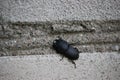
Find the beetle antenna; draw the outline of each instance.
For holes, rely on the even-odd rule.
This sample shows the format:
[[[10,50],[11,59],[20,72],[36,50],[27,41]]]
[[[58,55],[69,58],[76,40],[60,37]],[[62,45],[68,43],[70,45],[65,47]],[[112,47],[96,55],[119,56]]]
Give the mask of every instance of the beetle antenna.
[[[58,38],[58,39],[62,39],[59,35]]]

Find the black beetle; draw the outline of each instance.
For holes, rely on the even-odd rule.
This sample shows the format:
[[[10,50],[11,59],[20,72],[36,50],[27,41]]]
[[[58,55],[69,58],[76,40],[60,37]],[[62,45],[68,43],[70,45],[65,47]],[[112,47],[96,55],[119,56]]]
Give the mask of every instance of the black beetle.
[[[55,52],[59,53],[63,55],[62,60],[64,56],[68,58],[70,61],[71,59],[71,61],[75,66],[76,69],[76,65],[74,61],[72,60],[77,60],[79,57],[79,52],[77,48],[75,48],[69,44],[67,44],[69,43],[61,38],[58,39],[55,39],[53,42],[53,48],[57,51]]]

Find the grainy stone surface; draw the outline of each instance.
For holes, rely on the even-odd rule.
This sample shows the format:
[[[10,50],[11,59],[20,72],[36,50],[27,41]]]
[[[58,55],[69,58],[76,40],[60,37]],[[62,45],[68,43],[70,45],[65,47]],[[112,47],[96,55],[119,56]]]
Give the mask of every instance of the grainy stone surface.
[[[103,52],[107,51],[108,52],[115,51],[119,52],[120,50],[120,25],[119,20],[111,20],[107,21],[65,21],[47,22],[34,23],[24,22],[26,23],[19,22],[3,24],[0,25],[4,27],[4,31],[1,26],[0,31],[0,54],[1,56],[8,55],[21,55],[40,54],[48,54],[47,51],[51,53],[53,52],[52,45],[53,40],[57,38],[59,36],[69,42],[69,44],[74,45],[72,46],[78,47],[79,51],[86,52]]]
[[[44,0],[46,1],[42,0],[0,0],[0,9],[1,13],[6,20],[14,21],[15,22],[19,21],[24,22],[28,22],[45,21],[64,20],[109,20],[113,19],[116,20],[120,19],[120,0]]]
[[[54,52],[51,46],[54,39],[55,39],[59,36],[61,37],[67,41],[72,45],[76,47],[78,47],[79,50],[83,52],[105,52],[105,51],[109,52],[114,51],[119,52],[120,50],[120,5],[119,7],[120,1],[118,0],[91,0],[93,1],[85,0],[84,1],[78,0],[66,0],[68,1],[60,0],[54,0],[50,1],[36,0],[1,0],[0,3],[0,11],[1,9],[0,16],[0,54],[1,56],[16,55],[21,55],[42,54],[50,54],[47,51],[51,53]]]
[[[61,61],[59,61],[61,57],[58,55],[43,55],[25,56],[20,56],[12,57],[14,56],[4,57],[0,57],[0,80],[120,80],[120,54],[116,53],[112,52],[114,53],[104,53],[106,54],[100,53],[92,53],[94,54],[88,53],[81,53],[79,59],[75,61],[77,66],[77,68],[75,69],[73,64],[70,62],[65,58]]]
[[[63,0],[0,0],[0,80],[120,80],[120,24],[120,0]],[[74,65],[69,62],[66,58],[62,61],[59,61],[61,57],[53,50],[52,45],[53,40],[59,36],[69,42],[73,46],[78,48],[81,52],[79,60],[75,61],[77,65],[77,69],[74,68]],[[96,53],[101,52],[103,53]]]

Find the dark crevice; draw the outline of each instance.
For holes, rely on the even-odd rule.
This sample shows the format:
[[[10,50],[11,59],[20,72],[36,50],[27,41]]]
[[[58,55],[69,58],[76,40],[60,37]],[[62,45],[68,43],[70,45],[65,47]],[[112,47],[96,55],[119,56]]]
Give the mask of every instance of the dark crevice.
[[[93,42],[79,43],[80,42],[73,43],[69,43],[70,45],[77,46],[90,45],[101,45],[114,44],[120,44],[120,41],[116,42]],[[43,46],[38,46],[24,47],[19,48],[13,47],[6,47],[6,50],[11,51],[25,50],[29,50],[37,48],[48,48],[48,46],[51,50],[52,48],[53,50],[52,45],[41,45]],[[5,51],[3,50],[2,50],[0,51]]]

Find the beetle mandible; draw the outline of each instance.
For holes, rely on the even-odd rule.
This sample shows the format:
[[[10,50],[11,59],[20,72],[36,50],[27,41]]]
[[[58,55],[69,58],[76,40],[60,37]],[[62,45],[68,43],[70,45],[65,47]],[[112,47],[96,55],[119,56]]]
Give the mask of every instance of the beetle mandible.
[[[66,41],[61,38],[57,39],[56,38],[53,42],[53,48],[57,51],[55,52],[59,53],[63,55],[62,60],[64,56],[68,58],[75,66],[76,69],[76,65],[74,61],[72,60],[77,60],[79,57],[79,52],[77,48],[75,48],[72,46]]]

